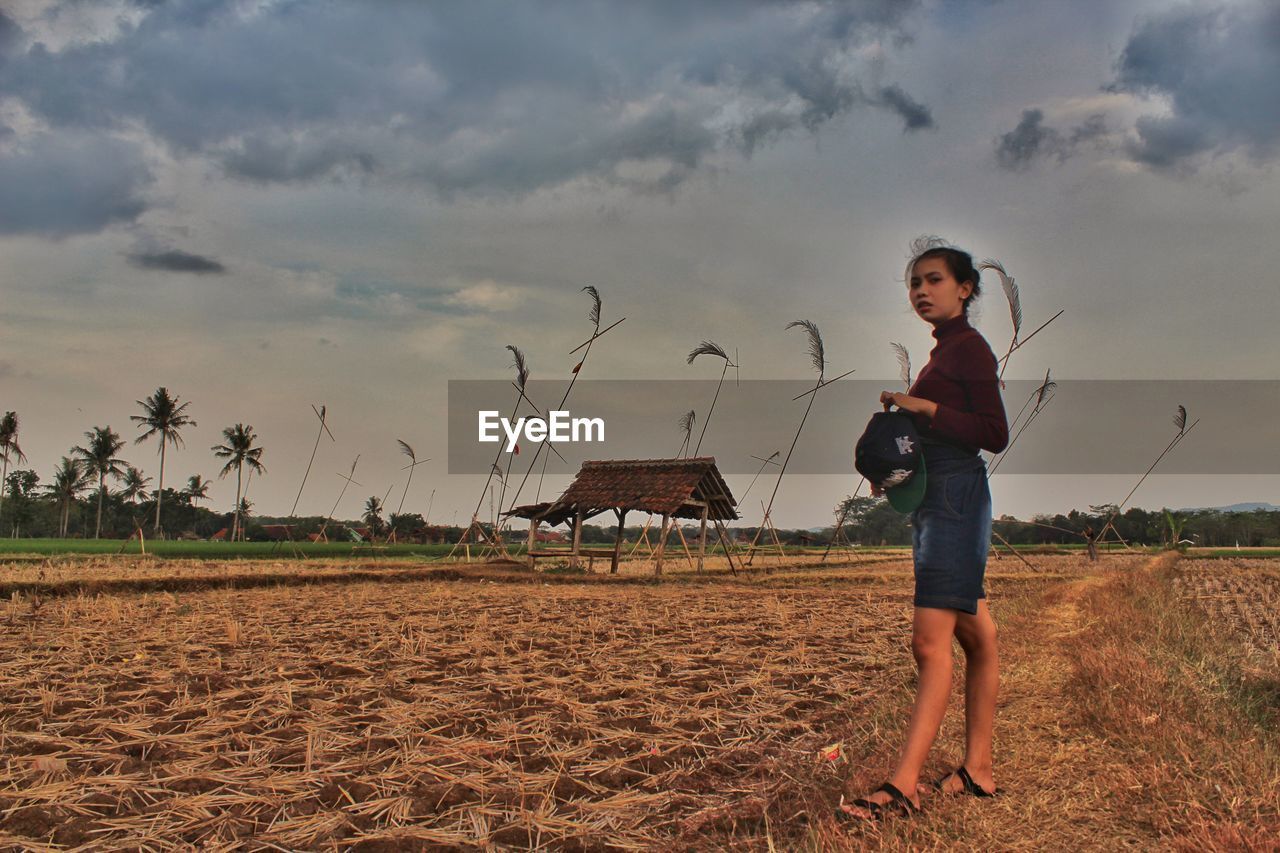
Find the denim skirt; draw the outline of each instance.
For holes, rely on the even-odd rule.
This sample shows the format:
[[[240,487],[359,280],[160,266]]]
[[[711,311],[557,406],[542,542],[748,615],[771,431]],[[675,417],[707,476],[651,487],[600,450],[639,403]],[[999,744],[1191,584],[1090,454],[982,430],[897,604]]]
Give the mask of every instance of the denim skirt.
[[[985,462],[982,457],[948,445],[924,444],[927,479],[925,495],[919,507],[911,513],[915,586],[914,607],[953,609],[975,615],[978,600],[986,597],[983,586],[986,562],[992,536],[992,505]]]

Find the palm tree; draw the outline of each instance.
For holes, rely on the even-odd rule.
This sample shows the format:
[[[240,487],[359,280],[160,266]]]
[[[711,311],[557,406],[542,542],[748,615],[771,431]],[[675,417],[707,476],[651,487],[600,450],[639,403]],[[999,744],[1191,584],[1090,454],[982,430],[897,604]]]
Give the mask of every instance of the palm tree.
[[[247,463],[251,471],[256,471],[260,474],[265,473],[265,469],[259,461],[264,448],[252,446],[257,439],[251,425],[238,423],[233,426],[224,428],[222,432],[225,443],[211,448],[216,457],[228,460],[221,470],[218,477],[223,478],[234,469],[237,474],[237,487],[231,541],[235,541],[238,532],[241,512],[242,479],[243,469]]]
[[[132,415],[131,419],[147,430],[134,441],[136,445],[155,435],[160,436],[160,467],[158,484],[155,492],[156,500],[156,515],[153,528],[158,534],[159,530],[167,444],[173,444],[176,448],[183,445],[179,431],[185,427],[198,425],[185,413],[189,403],[179,403],[177,395],[171,397],[166,387],[160,386],[150,397],[135,402],[143,409],[144,415]]]
[[[18,418],[15,412],[8,410],[0,420],[0,484],[4,483],[7,478],[7,467],[10,462],[26,462],[25,455],[17,443],[17,435],[19,428]],[[0,488],[0,511],[3,507],[3,490]]]
[[[384,524],[381,514],[383,510],[383,501],[375,496],[370,496],[366,502],[364,514],[362,519],[369,528],[372,535],[376,536],[381,534]]]
[[[201,474],[194,474],[189,477],[184,493],[187,499],[194,505],[199,501],[208,499],[208,490],[210,486],[210,482],[202,478]]]
[[[106,491],[106,479],[108,475],[119,479],[124,473],[125,462],[116,455],[126,443],[110,426],[94,428],[84,433],[88,441],[88,447],[76,446],[73,450],[80,458],[88,475],[96,476],[98,483],[98,496],[95,532],[95,539],[100,538],[101,522],[103,501]]]
[[[152,478],[143,476],[143,472],[136,467],[128,466],[123,474],[121,497],[135,505],[139,501],[146,501],[151,494],[147,488]],[[158,500],[158,490],[156,494]]]
[[[49,494],[55,498],[60,508],[59,525],[59,538],[65,538],[68,530],[70,508],[90,483],[90,475],[76,459],[63,456],[54,474],[53,481],[47,488]]]

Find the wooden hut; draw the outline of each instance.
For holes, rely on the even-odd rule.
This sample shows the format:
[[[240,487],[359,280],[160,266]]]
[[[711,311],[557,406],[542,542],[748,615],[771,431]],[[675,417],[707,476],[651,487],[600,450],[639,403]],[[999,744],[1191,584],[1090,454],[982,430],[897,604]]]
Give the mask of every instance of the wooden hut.
[[[701,525],[698,543],[698,570],[701,571],[705,552],[707,524],[711,522],[723,533],[722,522],[737,519],[736,502],[717,468],[714,457],[664,459],[588,461],[584,463],[572,483],[557,500],[515,507],[505,514],[528,519],[530,523],[527,558],[531,569],[536,559],[557,556],[568,556],[573,567],[579,565],[580,557],[611,557],[611,573],[617,573],[626,513],[633,510],[662,516],[662,528],[655,556],[655,572],[661,574],[666,538],[672,518],[698,519]],[[613,548],[607,551],[581,548],[582,525],[587,520],[611,509],[617,518],[618,532]],[[571,549],[536,549],[538,525],[544,522],[554,526],[566,521],[572,521],[573,535]]]

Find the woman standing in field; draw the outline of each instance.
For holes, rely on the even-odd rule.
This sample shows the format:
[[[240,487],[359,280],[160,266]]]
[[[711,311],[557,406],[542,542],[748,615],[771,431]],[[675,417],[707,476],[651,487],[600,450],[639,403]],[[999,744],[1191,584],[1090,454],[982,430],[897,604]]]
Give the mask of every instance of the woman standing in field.
[[[888,782],[865,797],[841,806],[837,815],[870,818],[888,811],[910,814],[919,809],[920,772],[939,730],[952,687],[952,637],[959,641],[966,660],[965,703],[966,738],[964,760],[955,770],[933,783],[942,792],[989,796],[995,793],[992,752],[992,732],[998,684],[997,632],[984,595],[983,578],[991,538],[992,508],[986,468],[978,448],[1000,453],[1008,444],[1008,427],[997,376],[997,360],[984,337],[968,323],[968,308],[980,289],[980,277],[969,254],[934,239],[916,242],[907,273],[908,298],[916,314],[932,325],[935,344],[928,361],[907,393],[883,391],[880,403],[912,414],[925,460],[926,482],[923,500],[911,514],[915,584],[912,649],[919,672],[917,694],[897,766]]]

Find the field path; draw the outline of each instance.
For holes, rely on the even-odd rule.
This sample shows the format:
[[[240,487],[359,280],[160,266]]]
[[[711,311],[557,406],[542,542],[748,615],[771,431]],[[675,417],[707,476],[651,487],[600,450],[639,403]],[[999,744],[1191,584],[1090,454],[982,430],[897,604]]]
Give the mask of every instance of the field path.
[[[1135,566],[1105,566],[1097,575],[992,597],[1001,637],[1002,681],[996,724],[996,778],[1002,794],[994,800],[938,795],[926,801],[922,816],[849,830],[821,820],[797,845],[810,849],[889,849],[1110,850],[1124,848],[1172,850],[1280,850],[1280,752],[1274,738],[1274,698],[1280,689],[1274,670],[1255,669],[1246,657],[1244,638],[1230,625],[1185,607],[1176,582],[1184,571],[1206,571],[1201,567],[1183,568],[1176,554],[1164,553]],[[956,691],[926,778],[951,770],[963,752],[962,672],[957,672]],[[862,762],[844,790],[855,795],[881,779],[893,756],[879,751]],[[881,702],[891,714],[904,715],[910,700],[909,684],[906,698],[887,692]],[[895,749],[904,723],[894,718],[878,735]]]
[[[1125,755],[1083,721],[1082,710],[1066,689],[1075,667],[1068,641],[1086,626],[1089,616],[1080,606],[1081,595],[1103,578],[1091,577],[1025,592],[1025,597],[996,599],[1002,657],[1000,697],[996,722],[996,775],[1001,794],[994,800],[939,795],[926,800],[920,818],[853,830],[817,828],[808,838],[809,846],[825,849],[949,848],[959,844],[972,849],[1029,850],[1143,848],[1163,846],[1154,826],[1140,826],[1124,813],[1125,791],[1117,791],[1113,780],[1125,778]],[[963,656],[957,647],[956,683],[943,729],[926,768],[926,779],[933,779],[955,766],[963,752]],[[894,756],[882,750],[875,755],[881,769],[857,774],[864,787],[879,780]],[[894,748],[909,705],[901,704],[903,719],[894,721]],[[856,796],[860,786],[850,783],[845,796]]]
[[[1123,758],[1079,720],[1079,710],[1064,689],[1074,669],[1064,641],[1079,631],[1085,618],[1077,602],[1081,591],[1096,581],[1089,579],[1070,583],[1043,596],[1044,609],[1032,608],[1008,621],[1002,628],[1002,693],[996,725],[997,783],[1003,789],[996,801],[943,797],[933,799],[933,822],[943,821],[951,826],[947,833],[968,839],[976,846],[1003,849],[1113,849],[1123,844],[1150,845],[1155,839],[1124,825],[1108,794],[1108,780],[1117,777]],[[950,754],[961,756],[963,731],[962,688],[958,684],[946,740]]]

